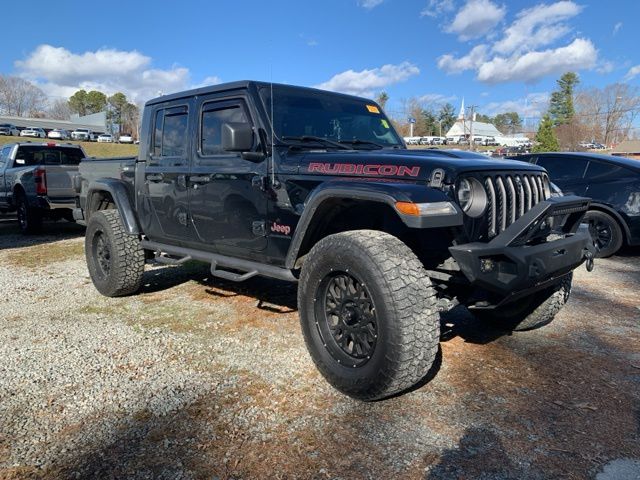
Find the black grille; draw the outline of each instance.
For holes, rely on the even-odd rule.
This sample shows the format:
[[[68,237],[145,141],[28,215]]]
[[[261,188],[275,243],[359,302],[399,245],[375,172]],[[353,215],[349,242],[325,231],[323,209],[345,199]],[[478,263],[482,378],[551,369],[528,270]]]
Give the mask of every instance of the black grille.
[[[486,189],[488,202],[486,213],[489,239],[501,233],[509,226],[522,216],[538,203],[549,198],[549,181],[547,175],[543,173],[507,173],[484,177],[484,184]]]

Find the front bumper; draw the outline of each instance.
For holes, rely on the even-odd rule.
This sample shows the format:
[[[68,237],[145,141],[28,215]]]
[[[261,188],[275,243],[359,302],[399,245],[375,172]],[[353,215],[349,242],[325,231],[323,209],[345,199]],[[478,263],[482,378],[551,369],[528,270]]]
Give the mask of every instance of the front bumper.
[[[549,199],[538,204],[491,241],[487,243],[471,243],[450,247],[449,250],[463,273],[471,285],[482,288],[504,299],[500,303],[514,300],[531,292],[544,288],[570,272],[586,260],[592,259],[596,252],[588,227],[580,223],[590,204],[590,199],[570,196]]]

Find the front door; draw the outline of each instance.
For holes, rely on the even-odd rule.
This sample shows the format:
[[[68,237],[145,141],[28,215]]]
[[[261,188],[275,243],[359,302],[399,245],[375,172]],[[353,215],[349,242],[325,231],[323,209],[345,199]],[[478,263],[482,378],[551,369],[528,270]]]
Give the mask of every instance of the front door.
[[[144,168],[142,196],[142,206],[143,212],[141,216],[143,230],[152,240],[174,244],[180,244],[193,236],[188,214],[188,189],[187,180],[189,172],[189,111],[192,102],[183,100],[170,104],[164,104],[153,114],[151,127],[152,135],[149,152]]]
[[[198,129],[189,180],[190,194],[189,204],[190,214],[198,243],[210,250],[216,250],[224,254],[243,256],[252,251],[258,251],[266,248],[265,224],[267,213],[267,197],[262,187],[267,168],[267,160],[251,161],[243,159],[240,153],[223,151],[220,132],[224,123],[239,122],[250,123],[256,132],[254,117],[243,96],[213,96],[203,97],[198,103]],[[254,134],[254,149],[258,145],[257,135]]]
[[[569,156],[565,157],[558,157],[551,155],[539,156],[536,164],[543,167],[548,171],[550,180],[554,183],[563,191],[564,195],[571,195],[584,196],[587,188],[587,184],[584,178],[584,174],[587,164],[587,160],[582,158]]]

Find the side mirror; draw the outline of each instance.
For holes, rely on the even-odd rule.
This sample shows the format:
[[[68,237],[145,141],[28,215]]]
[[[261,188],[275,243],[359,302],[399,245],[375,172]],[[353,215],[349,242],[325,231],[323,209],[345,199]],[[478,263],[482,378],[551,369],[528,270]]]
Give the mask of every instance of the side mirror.
[[[221,137],[222,141],[222,149],[231,152],[246,152],[252,149],[253,145],[253,130],[249,123],[232,122],[222,124],[222,133]]]

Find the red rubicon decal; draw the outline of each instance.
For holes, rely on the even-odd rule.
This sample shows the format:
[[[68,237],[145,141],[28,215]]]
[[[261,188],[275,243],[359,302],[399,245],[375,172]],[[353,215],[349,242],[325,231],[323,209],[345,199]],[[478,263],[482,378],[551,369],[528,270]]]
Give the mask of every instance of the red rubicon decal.
[[[282,233],[285,235],[289,235],[291,231],[291,227],[287,225],[282,225],[278,224],[274,221],[271,226],[271,231],[274,232],[278,233]]]
[[[383,165],[336,163],[319,163],[311,162],[308,167],[308,172],[315,172],[325,174],[349,174],[373,176],[408,176],[415,177],[419,175],[420,170],[420,166],[406,167],[408,166]]]

